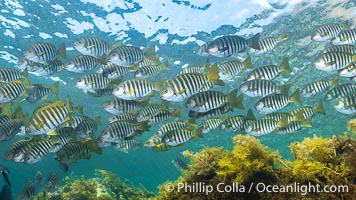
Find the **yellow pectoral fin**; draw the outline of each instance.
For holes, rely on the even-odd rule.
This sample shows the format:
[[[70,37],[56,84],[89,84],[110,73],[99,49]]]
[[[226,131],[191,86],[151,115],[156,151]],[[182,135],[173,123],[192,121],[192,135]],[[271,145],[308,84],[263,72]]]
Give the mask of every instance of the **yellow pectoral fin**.
[[[132,95],[136,92],[135,91],[134,89],[131,89],[127,91],[127,94]]]
[[[89,86],[90,86],[94,84],[95,83],[91,81],[86,84]]]
[[[186,90],[186,88],[180,90],[176,93],[178,94],[179,94],[179,95],[184,93]]]
[[[57,135],[57,133],[54,128],[52,131],[51,129],[48,133],[47,131],[47,135]]]
[[[38,129],[44,128],[43,127],[45,123],[44,122],[44,121],[42,121],[38,123],[36,127]]]
[[[86,49],[91,49],[95,47],[95,45],[91,45],[86,47],[88,48]]]
[[[38,56],[42,56],[46,53],[43,51],[41,52],[40,53],[39,51]]]

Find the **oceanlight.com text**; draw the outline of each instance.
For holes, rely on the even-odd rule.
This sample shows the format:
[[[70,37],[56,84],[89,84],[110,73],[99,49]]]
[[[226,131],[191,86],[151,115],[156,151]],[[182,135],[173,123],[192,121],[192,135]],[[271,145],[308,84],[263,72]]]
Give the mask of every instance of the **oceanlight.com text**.
[[[314,184],[310,183],[306,184],[301,184],[297,182],[287,185],[271,185],[263,183],[255,183],[253,182],[249,185],[244,185],[237,183],[220,183],[216,185],[212,185],[206,184],[202,182],[197,182],[193,183],[178,183],[176,186],[171,183],[167,183],[165,186],[166,192],[174,192],[172,191],[191,193],[204,193],[206,196],[213,192],[217,192],[222,193],[226,192],[241,193],[246,193],[257,192],[261,193],[265,192],[270,193],[285,193],[283,192],[292,193],[300,193],[301,195],[305,195],[309,193],[346,193],[350,190],[347,185],[326,185],[322,186],[319,184]]]

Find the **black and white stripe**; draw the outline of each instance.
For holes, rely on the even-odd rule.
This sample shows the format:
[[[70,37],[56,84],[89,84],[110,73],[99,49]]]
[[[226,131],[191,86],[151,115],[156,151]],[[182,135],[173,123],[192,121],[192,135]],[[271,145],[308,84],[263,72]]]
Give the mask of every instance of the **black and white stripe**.
[[[144,52],[139,48],[132,46],[119,46],[111,51],[108,56],[108,61],[118,65],[126,66],[137,63],[145,58]]]
[[[101,74],[105,77],[110,78],[108,79],[113,79],[118,78],[125,75],[130,72],[131,68],[127,67],[123,67],[118,65],[116,65],[112,63],[107,63],[107,64],[102,66]]]
[[[188,125],[187,122],[183,121],[172,121],[174,122],[170,122],[163,125],[158,129],[156,135],[161,138],[168,132],[171,131],[179,129],[182,129],[187,128]]]
[[[50,153],[52,149],[59,145],[59,142],[51,139],[43,139],[41,140],[36,142],[28,149],[30,150],[26,152],[24,160],[24,163],[29,164],[33,164],[40,161],[41,159],[49,153]]]
[[[326,24],[319,27],[317,29],[313,35],[312,36],[312,40],[317,41],[324,41],[329,40],[333,38],[339,34],[343,29],[344,28],[343,25],[335,23],[329,23],[331,24]]]
[[[219,118],[213,118],[205,120],[202,124],[203,130],[202,128],[202,133],[206,134],[220,126],[222,124],[223,120]]]
[[[140,106],[140,104],[133,100],[126,100],[115,97],[113,97],[106,101],[103,106],[106,111],[110,113],[115,115],[128,112],[131,112],[139,108]]]
[[[325,50],[324,51],[323,53],[332,52],[342,52],[350,54],[356,54],[356,46],[348,44],[343,44],[339,45],[334,45],[329,47]]]
[[[187,129],[176,129],[178,130],[173,130],[168,132],[163,136],[162,141],[165,145],[170,146],[176,146],[184,143],[193,138],[194,134],[195,133]]]
[[[55,60],[53,59],[57,56],[58,52],[54,44],[46,43],[39,42],[32,45],[27,49],[26,49],[24,53],[24,57],[35,62],[41,62],[51,60]],[[35,57],[29,57],[28,55],[32,53],[34,53]]]
[[[118,121],[116,122],[110,123],[102,132],[100,137],[102,137],[104,141],[109,142],[117,142],[117,141],[126,139],[131,138],[137,135],[137,134],[141,134],[141,131],[140,131],[138,126],[132,123],[123,121]]]
[[[276,92],[278,91],[278,88],[275,82],[268,80],[264,80],[257,79],[253,80],[247,81],[241,84],[240,89],[240,90],[242,93],[251,97],[256,97],[261,96],[263,97]]]
[[[148,95],[153,91],[156,90],[155,85],[145,80],[139,79],[130,79],[119,84],[116,89],[114,89],[113,93],[116,97],[121,98],[127,100],[136,100],[141,99]]]
[[[320,81],[316,81],[304,86],[301,91],[302,96],[306,97],[310,97],[322,92],[323,92],[329,88],[330,87],[330,83],[331,82],[322,80]]]
[[[94,37],[85,37],[76,41],[73,46],[76,50],[85,55],[90,55],[95,57],[99,57],[110,52],[111,48],[109,44],[106,42],[98,38]]]
[[[157,114],[162,110],[162,106],[158,104],[150,104],[141,109],[141,110],[136,117],[137,122],[141,122],[149,120],[151,118]]]
[[[86,90],[91,90],[102,89],[108,86],[111,82],[111,80],[107,78],[102,76],[101,74],[95,73],[93,74],[88,74],[84,76],[83,76],[77,80],[76,86],[81,89]]]
[[[0,103],[5,103],[10,102],[14,100],[20,96],[24,91],[26,87],[25,86],[21,81],[16,80],[16,81],[8,83],[3,83],[5,84],[0,85],[0,95],[1,93]]]
[[[7,83],[24,78],[23,74],[17,70],[16,69],[8,68],[0,68],[0,82]]]
[[[227,102],[227,99],[224,93],[216,91],[207,91],[203,92],[197,93],[191,96],[186,102],[186,107],[193,111],[198,112],[206,112],[216,108],[221,107]]]
[[[345,96],[349,95],[350,94],[356,93],[356,84],[343,84],[328,91],[323,99],[328,101],[332,100]]]
[[[349,29],[351,30],[346,30],[338,34],[335,39],[332,40],[332,43],[335,44],[355,44],[356,42],[356,29]]]
[[[0,140],[9,140],[11,139],[17,134],[21,131],[21,127],[25,124],[20,120],[16,119],[10,119],[3,123],[1,124],[0,129]]]
[[[65,62],[64,67],[67,70],[73,72],[80,73],[88,71],[96,67],[99,63],[98,59],[96,57],[88,55],[78,55]]]

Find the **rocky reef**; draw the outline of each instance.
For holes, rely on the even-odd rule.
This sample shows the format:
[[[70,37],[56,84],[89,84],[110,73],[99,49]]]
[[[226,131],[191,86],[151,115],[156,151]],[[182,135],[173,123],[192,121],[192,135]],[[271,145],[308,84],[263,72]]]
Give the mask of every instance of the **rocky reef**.
[[[298,199],[302,198],[331,199],[353,199],[356,191],[356,142],[354,138],[356,131],[356,119],[351,119],[348,124],[348,133],[335,135],[330,138],[316,137],[306,138],[302,141],[290,144],[290,148],[294,161],[283,159],[277,151],[273,151],[260,143],[258,139],[247,135],[238,135],[233,137],[234,147],[231,151],[220,148],[205,148],[199,152],[184,151],[183,155],[190,159],[189,169],[182,171],[182,175],[176,181],[169,181],[159,186],[159,194],[154,199],[253,199]]]
[[[66,176],[65,183],[55,192],[47,192],[45,191],[41,192],[34,197],[34,200],[124,200],[143,199],[147,199],[154,196],[154,194],[149,192],[143,188],[136,188],[128,182],[123,182],[114,174],[110,172],[103,170],[98,169],[95,174],[96,176],[94,178],[86,179],[83,176],[78,179],[74,179]]]

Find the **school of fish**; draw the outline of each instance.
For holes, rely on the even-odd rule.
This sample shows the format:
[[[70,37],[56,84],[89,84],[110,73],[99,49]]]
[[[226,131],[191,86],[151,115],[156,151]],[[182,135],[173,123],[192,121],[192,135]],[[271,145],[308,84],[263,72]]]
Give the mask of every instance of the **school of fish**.
[[[263,66],[254,66],[250,58],[263,55],[272,51],[288,39],[288,35],[282,34],[277,37],[260,38],[260,33],[247,39],[236,35],[221,36],[200,46],[196,52],[197,56],[207,56],[207,61],[200,66],[189,66],[184,68],[171,79],[160,77],[161,73],[170,69],[168,61],[162,61],[155,51],[155,45],[142,49],[121,44],[111,46],[105,41],[95,37],[82,37],[71,45],[79,54],[67,60],[65,43],[57,45],[43,42],[32,44],[24,51],[22,59],[18,61],[18,68],[0,68],[0,140],[14,140],[3,154],[5,160],[34,164],[41,161],[45,156],[51,156],[58,161],[60,169],[67,172],[71,164],[80,159],[90,159],[92,153],[101,154],[103,148],[112,147],[122,152],[136,151],[143,147],[156,151],[168,151],[172,148],[183,145],[193,139],[201,138],[215,129],[229,132],[244,133],[258,137],[274,132],[278,134],[290,134],[303,128],[312,126],[311,119],[315,114],[325,115],[323,101],[333,101],[334,110],[344,114],[352,114],[356,113],[356,68],[356,30],[349,27],[347,22],[326,24],[316,27],[311,36],[312,42],[330,41],[330,45],[315,59],[314,67],[326,73],[335,71],[339,74],[330,80],[317,80],[290,92],[291,84],[280,84],[274,80],[278,75],[289,76],[293,69],[289,64],[288,57],[279,62]],[[60,82],[51,85],[39,84],[31,84],[28,73],[34,73],[40,76],[51,76],[64,70],[81,75],[73,84],[91,98],[107,98],[103,106],[103,112],[112,113],[107,126],[99,131],[100,117],[90,117],[83,114],[83,105],[72,103],[70,95],[65,99],[58,98]],[[57,190],[59,183],[58,175],[51,173],[45,186],[47,191]],[[303,106],[302,98],[311,98],[320,93],[326,93],[315,106]],[[20,195],[30,197],[35,194],[34,184],[29,180]],[[41,102],[30,114],[22,111],[22,103],[26,101],[30,103]],[[243,77],[244,82],[240,82],[230,91],[226,91],[229,85],[236,82],[236,77]],[[295,104],[299,107],[289,112],[282,112],[290,104]],[[44,178],[39,171],[36,175],[36,183],[42,184]],[[243,105],[243,101],[247,102],[251,99],[259,99],[255,105]],[[247,53],[246,59],[241,60],[234,58],[238,53]],[[350,83],[339,85],[339,78],[350,78]],[[217,63],[209,63],[209,57],[218,57],[222,61]],[[246,115],[231,115],[235,109],[243,110]],[[141,142],[140,135],[149,135],[149,139]],[[156,125],[159,129],[153,133],[149,129]],[[53,101],[46,100],[49,95],[54,95]],[[183,107],[190,112],[181,112]],[[262,116],[257,119],[254,112]]]

